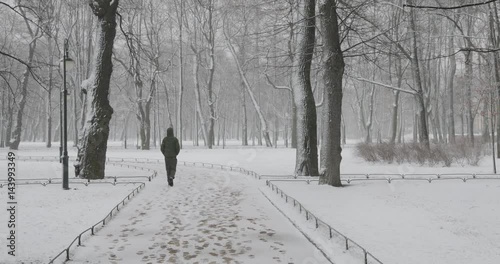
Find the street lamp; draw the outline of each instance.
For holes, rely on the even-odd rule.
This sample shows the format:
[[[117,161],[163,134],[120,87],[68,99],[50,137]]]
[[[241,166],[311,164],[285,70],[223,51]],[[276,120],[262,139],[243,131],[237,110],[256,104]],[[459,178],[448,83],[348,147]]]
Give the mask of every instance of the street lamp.
[[[61,121],[62,129],[62,133],[61,138],[62,142],[62,155],[61,155],[63,167],[63,177],[62,186],[64,190],[69,190],[68,167],[68,160],[67,137],[67,93],[68,95],[66,84],[66,71],[71,69],[74,65],[74,61],[68,56],[68,39],[64,39],[64,49],[63,58],[61,62],[63,70],[63,76],[62,105],[62,123]]]

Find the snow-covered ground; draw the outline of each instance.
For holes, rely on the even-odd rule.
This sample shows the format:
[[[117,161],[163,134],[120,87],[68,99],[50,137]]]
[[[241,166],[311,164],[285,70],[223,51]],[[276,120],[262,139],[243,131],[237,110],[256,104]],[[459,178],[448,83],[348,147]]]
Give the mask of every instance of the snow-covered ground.
[[[280,215],[258,191],[258,183],[238,173],[180,166],[173,189],[168,187],[164,178],[160,178],[146,191],[130,203],[113,221],[108,228],[104,229],[89,240],[85,247],[79,248],[71,263],[257,263],[329,263],[321,253],[312,245],[288,222]],[[154,166],[160,170],[162,166]]]
[[[16,242],[18,258],[14,261],[7,254],[6,242],[2,243],[2,250],[0,254],[0,263],[19,263],[23,261],[27,263],[46,263],[53,257],[69,245],[72,240],[81,232],[104,218],[112,208],[140,184],[126,183],[113,185],[109,183],[91,184],[87,186],[81,183],[70,183],[71,190],[63,190],[59,180],[62,173],[60,164],[47,162],[31,162],[17,161],[17,183],[24,183],[23,179],[37,179],[46,184],[50,178],[59,183],[43,185],[39,184],[17,185],[15,194],[17,199],[16,218]],[[149,173],[132,169],[117,168],[109,165],[106,172],[111,175],[145,175]],[[9,218],[6,210],[1,210],[0,236],[3,242],[7,240],[8,234],[7,222]],[[4,209],[7,205],[8,190],[5,185],[0,190],[0,202]],[[0,159],[0,169],[2,176],[1,180],[5,180],[7,163]]]
[[[427,182],[423,181],[363,182],[355,182],[342,189],[303,183],[275,183],[289,195],[297,199],[310,211],[364,247],[385,263],[498,263],[500,256],[500,227],[497,223],[500,218],[500,211],[497,206],[500,199],[500,180],[479,180],[463,182],[458,180]],[[243,167],[261,174],[292,174],[296,155],[293,149],[253,147],[242,148],[236,144],[231,144],[225,149],[208,149],[193,148],[187,143],[178,158],[180,161],[203,162]],[[116,257],[115,261],[122,256],[121,245],[135,254],[134,240],[145,241],[139,230],[150,218],[144,218],[134,226],[137,230],[127,230],[126,223],[131,224],[139,218],[131,219],[137,207],[130,205],[129,213],[121,212],[122,218],[113,220],[108,227],[102,230],[99,236],[88,240],[86,247],[77,250],[76,256],[86,256],[100,248],[98,260],[108,264],[112,252]],[[375,164],[367,163],[354,156],[352,148],[344,148],[343,155],[342,172],[350,173],[492,173],[491,157],[484,158],[478,167],[454,165],[450,167],[425,167],[409,164]],[[281,198],[267,191],[264,181],[242,181],[228,180],[228,186],[240,191],[243,201],[231,210],[246,216],[251,215],[261,216],[266,203],[254,199],[263,199],[261,193],[244,187],[258,185],[282,209],[289,214],[293,221],[308,229],[301,217],[288,211]],[[182,200],[180,211],[186,210],[200,212],[197,207],[177,197],[185,197],[185,192],[158,194],[160,186],[155,184],[156,180],[142,194],[145,200],[133,200],[138,205],[145,205],[144,201],[164,196],[168,200]],[[122,150],[119,143],[111,143],[107,157],[162,159],[159,149],[144,151],[133,149]],[[58,163],[40,163],[42,167],[24,166],[20,163],[20,177],[27,178],[31,175],[24,173],[34,171],[48,179],[60,174]],[[41,144],[23,144],[17,156],[57,156],[57,149],[46,150]],[[222,171],[215,172],[207,169],[199,169],[193,174],[192,168],[181,168],[196,187],[196,177],[214,177],[221,176],[225,179],[234,179],[230,173]],[[166,226],[158,235],[148,236],[149,239],[173,232],[169,227],[187,238],[195,238],[196,228],[179,230],[181,225],[167,220],[159,228]],[[161,257],[161,242],[156,241],[141,255],[131,255],[141,260],[146,256],[168,260],[172,254]],[[44,213],[52,210],[53,203],[46,203],[38,214],[52,220],[39,226],[54,225],[56,229],[62,226],[56,218],[63,215]],[[154,219],[163,217],[154,208],[159,207],[163,210],[171,210],[165,205],[157,201],[142,211]],[[186,246],[186,251],[221,250],[214,242],[204,249],[195,249],[199,245],[194,241]],[[69,198],[51,197],[38,191],[31,204],[36,200],[58,199],[64,201]],[[117,201],[109,196],[110,207],[100,204],[105,212],[101,214],[96,213],[97,218],[102,218]],[[335,263],[352,263],[345,258],[350,254],[340,249],[334,255],[343,257]],[[246,254],[233,258],[244,263],[256,263]],[[312,238],[330,248],[332,242],[318,236]],[[269,244],[257,242],[251,249],[259,250]],[[4,203],[5,195],[0,187],[0,203]],[[171,190],[182,190],[182,178],[180,183]],[[47,251],[50,245],[39,246],[40,251]],[[128,169],[114,168],[119,175]],[[0,149],[0,156],[5,157],[7,149]],[[69,218],[78,218],[78,212],[72,212]],[[266,225],[273,225],[274,220],[263,220]],[[294,229],[289,226],[280,230],[290,232]],[[308,254],[291,257],[296,261]],[[52,243],[55,252],[63,249]],[[277,250],[280,260],[288,260]],[[209,255],[200,259],[216,260]],[[33,222],[26,218],[24,227]],[[56,186],[54,192],[65,193]],[[220,196],[231,202],[224,192]],[[126,234],[128,237],[119,237],[117,233]],[[149,164],[162,170],[161,165]],[[115,234],[112,240],[108,238],[108,234]],[[118,194],[116,198],[121,200],[124,195]],[[63,247],[67,246],[66,241],[60,241]],[[225,221],[214,216],[214,221]],[[176,250],[185,250],[181,244]],[[236,224],[242,229],[249,226]],[[68,235],[72,239],[78,232]],[[32,188],[42,189],[47,187],[37,186]],[[175,255],[178,260],[185,255]],[[111,243],[112,250],[104,243]],[[253,209],[247,206],[259,204]],[[0,219],[6,219],[3,211]],[[237,237],[234,233],[225,237]],[[5,167],[0,167],[1,172],[6,171]],[[212,206],[208,202],[202,206]],[[20,247],[27,246],[21,242]],[[191,263],[190,261],[174,263]],[[286,222],[284,217],[280,221]]]
[[[331,187],[301,182],[273,182],[283,191],[296,199],[316,216],[365,248],[384,263],[395,263],[416,264],[420,263],[491,264],[500,263],[500,227],[498,223],[500,216],[500,208],[498,204],[500,197],[500,180],[482,180],[463,182],[459,180],[451,181],[435,181],[431,183],[423,181],[393,181],[390,185],[386,182],[357,182],[340,189],[332,191]],[[282,207],[291,207],[284,203],[284,199],[279,198]],[[339,249],[345,245],[341,239],[338,244]],[[273,193],[269,196],[279,196]]]

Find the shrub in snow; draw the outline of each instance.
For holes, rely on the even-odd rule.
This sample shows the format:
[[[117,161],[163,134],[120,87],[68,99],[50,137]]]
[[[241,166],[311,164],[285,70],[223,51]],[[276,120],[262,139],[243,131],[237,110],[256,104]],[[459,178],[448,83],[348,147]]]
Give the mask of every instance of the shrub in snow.
[[[380,161],[378,160],[377,154],[373,145],[365,143],[361,143],[356,146],[356,155],[362,158],[367,161],[372,162]]]
[[[429,150],[418,143],[402,144],[398,144],[382,143],[376,144],[360,143],[356,145],[356,155],[369,162],[382,162],[391,163],[395,161],[399,164],[406,162],[432,166],[441,165],[448,167],[453,163],[464,165],[478,166],[480,161],[484,154],[482,145],[477,145],[473,146],[469,143],[464,141],[454,145],[440,144],[433,144]]]

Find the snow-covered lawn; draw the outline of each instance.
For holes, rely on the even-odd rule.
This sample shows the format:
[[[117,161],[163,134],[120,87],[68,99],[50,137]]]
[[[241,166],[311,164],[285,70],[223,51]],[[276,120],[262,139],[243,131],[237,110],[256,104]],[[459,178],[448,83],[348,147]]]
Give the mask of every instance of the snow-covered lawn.
[[[375,256],[385,263],[395,263],[415,264],[419,263],[490,264],[500,263],[500,226],[498,222],[500,218],[500,180],[480,180],[463,182],[458,180],[428,182],[422,181],[393,181],[390,185],[386,182],[357,182],[340,189],[301,182],[272,182],[287,194],[293,197],[320,219],[324,221],[364,247]],[[286,205],[283,199],[279,198],[281,207],[290,207],[290,203]],[[344,247],[343,241],[339,241],[338,248]],[[305,216],[296,216],[296,220],[299,220]]]
[[[394,181],[390,184],[381,181],[365,182],[355,182],[342,189],[303,183],[276,183],[289,195],[295,198],[316,215],[364,247],[385,263],[498,263],[500,256],[500,227],[497,223],[500,216],[498,205],[500,198],[500,180],[479,180],[463,182],[459,180],[429,182],[423,181]],[[20,195],[28,188],[36,191],[36,196],[30,191],[30,198],[18,198],[22,205],[18,213],[21,224],[18,230],[25,232],[28,225],[34,231],[54,228],[52,233],[68,233],[69,240],[58,236],[52,236],[50,246],[57,252],[61,251],[78,232],[66,232],[62,227],[78,220],[91,209],[97,219],[91,221],[85,228],[102,218],[129,190],[119,193],[120,186],[97,191],[101,186],[87,187],[81,186],[70,193],[83,193],[89,187],[96,189],[91,199],[109,201],[109,206],[101,202],[96,206],[90,202],[72,199],[58,186],[23,186],[19,188]],[[243,148],[234,144],[225,149],[215,149],[211,150],[196,148],[186,145],[178,157],[179,161],[202,162],[242,167],[260,174],[289,175],[293,172],[295,157],[294,149],[253,147]],[[347,173],[435,173],[492,173],[491,157],[485,157],[478,167],[454,165],[450,167],[425,167],[409,164],[373,164],[365,162],[353,155],[353,149],[348,147],[343,150],[342,172]],[[20,161],[19,174],[23,178],[29,178],[35,173],[43,178],[61,177],[60,165],[56,163],[40,162],[38,167],[27,162],[25,167]],[[107,157],[162,159],[159,149],[148,151],[132,149],[122,150],[118,143],[111,143]],[[57,156],[57,148],[49,150],[38,144],[24,144],[18,152],[18,156]],[[131,173],[131,169],[115,167],[109,174],[148,174],[142,171]],[[62,202],[79,209],[61,211],[66,213],[53,213]],[[301,216],[290,213],[291,219],[309,230]],[[24,250],[32,249],[23,239],[21,234],[18,246]],[[5,189],[0,188],[0,203],[6,204]],[[46,252],[50,245],[38,245],[38,250]],[[265,180],[255,182],[265,191]],[[0,171],[6,171],[4,161],[0,160]],[[36,208],[42,201],[58,201],[59,203],[43,202],[41,209]],[[7,149],[0,149],[0,156],[5,157]],[[43,224],[31,219],[45,218]],[[164,173],[160,165],[150,165],[160,169],[160,174]],[[4,232],[5,224],[1,224],[0,232]],[[0,219],[6,219],[3,209]],[[97,208],[102,208],[102,213],[95,212]],[[69,156],[76,155],[73,149]],[[22,215],[28,211],[31,215]],[[58,220],[62,217],[70,220]],[[275,201],[283,201],[278,197]],[[279,206],[285,208],[283,202]]]
[[[6,243],[3,244],[0,256],[0,263],[46,263],[53,257],[69,245],[72,240],[81,232],[104,218],[110,210],[140,184],[134,183],[125,183],[113,185],[109,183],[93,184],[86,186],[80,183],[70,183],[71,190],[63,190],[60,183],[61,173],[61,164],[51,162],[26,162],[17,160],[16,164],[18,169],[17,174],[17,183],[27,182],[22,179],[38,179],[46,183],[48,179],[56,179],[59,183],[49,184],[45,186],[41,184],[23,184],[17,185],[16,192],[17,203],[16,230],[16,250],[18,258],[14,261],[7,253]],[[108,175],[147,175],[146,172],[130,169],[108,166],[107,171]],[[0,215],[1,222],[0,227],[0,236],[4,242],[8,236],[7,219],[8,221],[7,211],[2,209]],[[7,206],[8,189],[4,186],[0,190],[0,203],[3,208]],[[3,181],[6,170],[6,160],[0,160],[0,169]]]

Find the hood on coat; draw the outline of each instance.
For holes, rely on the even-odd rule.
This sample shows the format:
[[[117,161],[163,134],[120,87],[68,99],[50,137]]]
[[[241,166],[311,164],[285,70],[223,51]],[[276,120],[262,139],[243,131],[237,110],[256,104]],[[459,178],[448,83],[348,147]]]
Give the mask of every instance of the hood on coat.
[[[167,129],[167,137],[173,137],[174,135],[173,129],[174,128],[170,127],[168,128]]]

